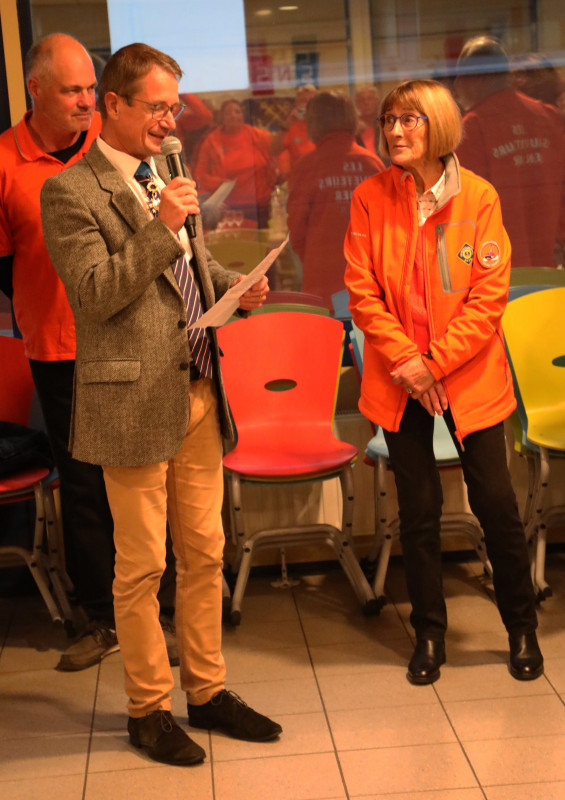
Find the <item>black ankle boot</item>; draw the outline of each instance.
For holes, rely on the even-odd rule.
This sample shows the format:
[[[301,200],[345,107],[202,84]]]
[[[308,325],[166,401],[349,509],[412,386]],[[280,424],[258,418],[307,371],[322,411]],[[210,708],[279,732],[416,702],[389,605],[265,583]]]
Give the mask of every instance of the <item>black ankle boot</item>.
[[[509,669],[511,674],[515,679],[524,681],[536,679],[542,675],[544,670],[543,661],[543,657],[538,644],[537,637],[535,632],[518,635],[509,635],[510,656],[509,665]]]
[[[445,646],[444,641],[438,641],[427,639],[418,639],[413,655],[408,666],[407,678],[412,684],[419,685],[424,685],[434,683],[440,676],[440,667],[445,661]]]

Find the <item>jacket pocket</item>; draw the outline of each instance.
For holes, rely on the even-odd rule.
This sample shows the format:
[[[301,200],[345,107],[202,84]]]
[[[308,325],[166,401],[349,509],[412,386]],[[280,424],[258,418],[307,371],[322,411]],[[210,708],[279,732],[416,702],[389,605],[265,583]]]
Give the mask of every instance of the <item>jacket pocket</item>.
[[[83,384],[102,383],[131,382],[138,380],[140,375],[140,361],[136,359],[117,359],[113,360],[95,360],[82,362],[78,367],[78,381]]]
[[[437,224],[435,229],[436,239],[436,250],[441,282],[444,293],[462,292],[470,288],[472,266],[474,257],[475,225],[469,220],[456,223]]]

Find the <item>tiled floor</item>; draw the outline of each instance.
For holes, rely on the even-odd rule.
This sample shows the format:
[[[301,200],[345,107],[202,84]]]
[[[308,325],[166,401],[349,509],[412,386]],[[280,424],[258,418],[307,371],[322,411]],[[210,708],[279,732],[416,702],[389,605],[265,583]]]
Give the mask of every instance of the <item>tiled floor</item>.
[[[50,624],[38,597],[0,599],[0,797],[6,800],[141,800],[160,797],[199,800],[385,800],[565,800],[565,555],[551,555],[547,571],[555,593],[540,609],[540,638],[546,659],[546,676],[532,683],[513,681],[506,668],[507,640],[477,563],[447,563],[444,569],[450,624],[447,642],[448,660],[436,685],[416,688],[405,680],[406,663],[411,651],[406,597],[400,565],[391,565],[388,585],[391,601],[377,618],[364,618],[341,571],[302,579],[294,590],[274,590],[265,579],[251,579],[245,600],[241,627],[225,630],[224,645],[230,688],[283,725],[285,733],[277,743],[250,744],[199,731],[192,735],[209,753],[204,764],[190,768],[159,767],[128,745],[120,655],[111,655],[100,666],[75,674],[57,673],[53,668],[66,641]],[[174,699],[174,713],[186,724],[183,696],[177,689]]]

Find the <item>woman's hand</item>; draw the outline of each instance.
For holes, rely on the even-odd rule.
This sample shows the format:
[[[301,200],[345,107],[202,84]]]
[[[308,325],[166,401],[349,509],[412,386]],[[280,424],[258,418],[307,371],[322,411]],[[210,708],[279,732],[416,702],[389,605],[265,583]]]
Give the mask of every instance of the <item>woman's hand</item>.
[[[448,409],[448,401],[442,382],[436,382],[429,390],[425,392],[418,398],[423,407],[427,410],[432,417],[436,414],[442,416],[444,411]]]
[[[260,280],[251,286],[240,298],[239,308],[248,311],[260,307],[263,303],[269,290],[268,281],[267,277],[263,276]],[[233,281],[232,286],[233,286],[243,280],[243,274]]]
[[[390,373],[393,383],[397,385],[402,385],[405,390],[415,399],[420,399],[423,393],[428,391],[436,382],[434,377],[421,356],[417,355]]]

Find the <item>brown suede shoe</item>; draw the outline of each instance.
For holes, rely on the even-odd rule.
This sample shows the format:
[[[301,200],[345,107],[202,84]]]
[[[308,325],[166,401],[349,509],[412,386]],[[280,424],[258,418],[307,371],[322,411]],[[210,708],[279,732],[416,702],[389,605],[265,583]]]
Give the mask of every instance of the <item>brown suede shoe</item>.
[[[128,718],[128,730],[131,744],[145,751],[149,757],[156,761],[172,765],[185,766],[201,763],[205,757],[205,751],[185,733],[176,721],[170,711],[164,710],[158,710],[140,718]]]
[[[106,656],[119,650],[116,631],[104,622],[91,621],[80,637],[62,655],[56,667],[57,671],[79,671],[99,663]]]
[[[265,742],[278,738],[283,728],[277,723],[253,710],[234,692],[223,690],[214,695],[211,700],[202,705],[194,705],[188,704],[188,712],[189,726],[211,730],[216,729],[234,738],[250,741]]]

